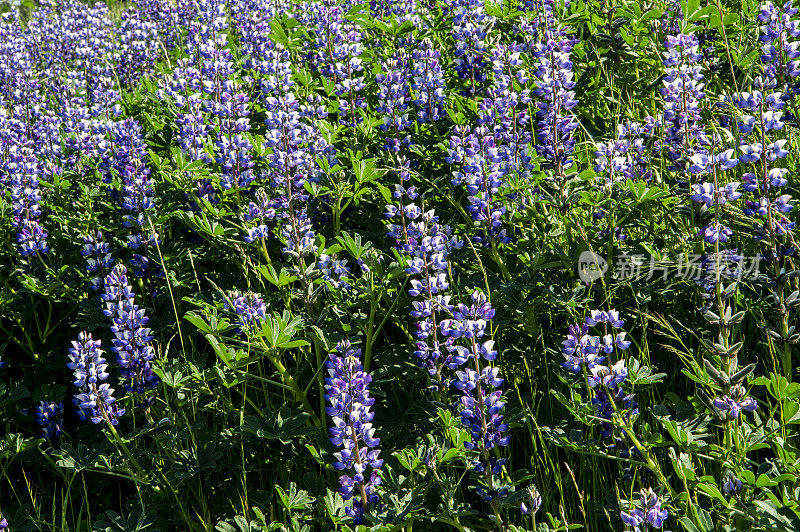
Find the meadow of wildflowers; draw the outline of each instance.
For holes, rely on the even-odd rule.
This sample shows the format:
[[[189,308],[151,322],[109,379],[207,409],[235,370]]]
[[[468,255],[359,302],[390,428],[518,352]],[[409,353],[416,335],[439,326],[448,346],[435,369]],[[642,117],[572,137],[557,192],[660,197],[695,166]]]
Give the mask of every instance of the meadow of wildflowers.
[[[723,0],[177,0],[21,0],[0,7],[0,531],[318,531],[800,531],[800,281],[795,202],[800,161],[800,4]]]

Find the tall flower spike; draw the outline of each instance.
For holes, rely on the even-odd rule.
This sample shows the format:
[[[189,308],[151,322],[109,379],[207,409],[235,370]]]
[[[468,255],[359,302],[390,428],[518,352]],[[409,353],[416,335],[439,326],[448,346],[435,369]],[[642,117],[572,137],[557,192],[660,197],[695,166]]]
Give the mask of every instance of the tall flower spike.
[[[113,259],[108,242],[104,242],[102,231],[98,231],[94,234],[90,234],[83,237],[84,244],[80,254],[86,259],[86,267],[89,272],[99,274],[99,276],[95,277],[90,280],[90,288],[93,290],[98,290],[102,287],[104,278],[107,272],[111,267],[113,263]]]
[[[565,170],[571,167],[575,141],[572,134],[579,124],[571,110],[578,104],[574,92],[573,65],[570,55],[576,41],[567,35],[567,28],[558,22],[553,12],[553,0],[544,0],[542,17],[537,30],[538,41],[533,48],[533,53],[537,59],[536,90],[532,93],[539,99],[537,106],[539,110],[536,114],[538,120],[537,151],[551,169],[556,179],[563,179]]]
[[[675,162],[671,169],[683,171],[690,165],[689,160],[694,153],[692,143],[700,134],[701,112],[700,102],[705,96],[704,90],[702,56],[699,50],[699,41],[695,35],[676,34],[668,36],[664,45],[666,49],[662,63],[665,69],[664,86],[660,90],[664,100],[664,112],[663,119],[666,137],[664,143],[669,157]]]
[[[126,268],[118,264],[105,279],[105,292],[101,296],[107,307],[103,312],[112,322],[111,330],[116,336],[112,350],[116,353],[122,376],[128,380],[125,386],[128,391],[139,395],[142,400],[147,390],[155,388],[159,382],[158,377],[154,374],[151,363],[155,355],[153,348],[150,343],[153,338],[150,333],[150,329],[145,327],[149,320],[144,310],[134,303],[134,294],[128,281]]]
[[[80,409],[81,417],[89,417],[95,424],[100,423],[106,419],[114,425],[118,423],[118,417],[124,415],[126,409],[118,407],[116,400],[113,396],[114,389],[107,383],[102,382],[108,378],[107,365],[100,348],[101,340],[93,340],[90,333],[84,331],[79,333],[78,340],[72,342],[72,346],[69,350],[70,361],[66,366],[73,371],[75,379],[74,384],[80,392],[74,395],[74,402]]]
[[[455,372],[456,378],[451,385],[462,393],[456,406],[460,411],[462,425],[471,431],[471,440],[464,444],[466,449],[475,451],[479,456],[472,458],[472,464],[476,472],[485,474],[487,491],[478,486],[478,491],[485,501],[497,504],[494,495],[501,495],[507,491],[507,487],[498,485],[496,481],[506,460],[493,458],[492,451],[496,446],[504,447],[510,443],[510,436],[505,434],[509,428],[503,417],[504,405],[501,387],[504,381],[499,375],[499,368],[490,366],[497,356],[493,340],[483,340],[489,321],[495,316],[495,311],[484,294],[476,290],[471,297],[471,305],[460,304],[452,314],[454,318],[441,321],[441,332],[450,342],[446,347],[453,354],[447,367]]]
[[[324,398],[331,404],[325,409],[332,419],[333,427],[329,429],[331,436],[330,441],[340,450],[334,454],[337,460],[333,465],[336,470],[353,473],[341,475],[339,491],[345,501],[352,499],[354,503],[346,508],[346,513],[360,523],[367,506],[377,503],[378,497],[374,489],[382,482],[377,470],[383,465],[383,460],[378,457],[380,452],[377,448],[380,440],[374,437],[374,428],[371,424],[375,414],[369,410],[375,401],[369,394],[369,385],[373,378],[362,370],[360,349],[352,350],[349,341],[342,341],[337,347],[337,352],[330,354],[326,365],[329,375],[325,380],[327,393]]]

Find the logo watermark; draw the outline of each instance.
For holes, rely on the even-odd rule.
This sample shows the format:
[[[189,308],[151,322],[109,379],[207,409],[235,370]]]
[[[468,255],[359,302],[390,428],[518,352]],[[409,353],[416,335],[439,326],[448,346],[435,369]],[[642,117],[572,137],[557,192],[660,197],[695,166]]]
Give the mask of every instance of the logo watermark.
[[[590,251],[585,251],[579,256],[578,272],[581,279],[582,280],[587,283],[597,280],[603,277],[608,270],[608,262],[601,256]]]
[[[729,280],[753,279],[758,275],[761,256],[745,257],[729,253],[720,253],[717,257],[714,253],[681,255],[671,259],[657,258],[651,255],[641,254],[622,254],[614,257],[613,265],[604,257],[590,251],[585,251],[579,256],[578,267],[578,274],[581,280],[587,284],[600,279],[606,275],[611,267],[611,276],[614,280],[637,279],[651,280],[660,278],[664,280],[673,279],[685,279],[699,281],[713,281],[719,278]]]

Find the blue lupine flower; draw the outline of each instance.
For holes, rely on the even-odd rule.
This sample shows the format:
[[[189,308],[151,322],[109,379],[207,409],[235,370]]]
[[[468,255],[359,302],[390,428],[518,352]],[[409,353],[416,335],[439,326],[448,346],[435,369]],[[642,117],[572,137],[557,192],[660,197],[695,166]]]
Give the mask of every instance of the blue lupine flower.
[[[240,325],[243,329],[250,330],[259,328],[266,317],[267,308],[262,298],[257,294],[250,292],[243,294],[234,291],[225,301],[224,308],[228,309],[232,308],[240,318]]]
[[[36,423],[42,427],[44,437],[48,439],[61,434],[63,420],[61,417],[64,411],[62,403],[50,403],[46,401],[41,401],[37,406],[35,414]]]
[[[121,207],[130,213],[125,216],[125,227],[131,227],[134,223],[140,227],[145,225],[146,211],[153,209],[153,189],[149,177],[150,171],[145,164],[148,159],[146,146],[142,137],[141,126],[132,119],[127,119],[117,123],[114,135],[115,160],[114,164],[115,170],[122,179]]]
[[[665,145],[670,158],[677,161],[684,157],[688,160],[694,155],[691,142],[701,134],[700,126],[701,122],[700,101],[705,97],[702,55],[699,51],[700,42],[695,34],[681,34],[669,35],[664,43],[665,49],[663,63],[665,69],[664,86],[660,90],[664,100],[664,125],[666,129]],[[694,170],[698,171],[698,164],[708,160],[693,160]]]
[[[452,354],[446,366],[455,372],[456,377],[452,382],[452,386],[462,392],[458,405],[462,423],[471,432],[471,440],[463,445],[469,450],[478,450],[481,454],[480,459],[473,459],[472,464],[476,472],[490,471],[498,475],[507,460],[490,458],[489,453],[495,446],[507,446],[510,442],[510,436],[505,433],[509,430],[502,413],[505,405],[500,388],[504,381],[499,375],[499,369],[486,363],[494,361],[497,355],[493,340],[479,341],[485,334],[488,323],[496,314],[485,295],[478,290],[471,295],[471,305],[460,304],[453,313],[453,319],[443,320],[440,327],[443,335],[453,342],[446,347]],[[492,496],[485,492],[484,497],[491,500]],[[467,345],[459,345],[458,340]]]
[[[578,41],[567,35],[567,27],[558,22],[553,12],[553,0],[545,0],[542,4],[544,18],[537,29],[537,42],[532,51],[537,60],[537,70],[535,74],[537,88],[532,93],[540,99],[537,105],[539,111],[535,114],[538,119],[536,151],[554,171],[555,177],[562,178],[565,170],[571,167],[575,141],[573,131],[579,126],[572,110],[578,103],[573,90],[575,83],[572,69],[573,65],[570,55],[573,47]]]
[[[40,202],[42,198],[39,186],[39,177],[42,173],[42,169],[33,149],[24,145],[8,145],[8,160],[3,166],[8,175],[6,176],[12,203],[12,226],[18,229],[17,241],[20,245],[19,250],[22,257],[27,257],[36,253],[49,253],[49,247],[47,241],[48,234],[40,224],[39,219],[42,214]]]
[[[329,375],[325,380],[327,393],[324,397],[331,405],[325,409],[332,419],[333,427],[329,429],[331,436],[330,441],[340,450],[334,454],[337,460],[333,465],[336,470],[352,472],[352,476],[346,473],[340,477],[340,493],[345,501],[353,499],[352,505],[346,507],[346,513],[360,523],[367,507],[376,503],[379,499],[375,489],[382,482],[377,470],[383,465],[383,460],[379,458],[380,450],[376,448],[380,441],[374,434],[372,423],[375,414],[370,410],[375,401],[369,394],[369,385],[372,380],[371,374],[364,373],[360,358],[361,354],[360,349],[352,350],[349,341],[342,341],[337,347],[337,352],[330,354],[326,365]]]
[[[520,504],[520,510],[522,514],[527,515],[531,513],[535,514],[541,506],[542,502],[542,499],[541,495],[536,488],[528,487],[527,492],[528,497],[525,501]]]
[[[726,495],[731,496],[738,496],[741,492],[743,488],[743,482],[738,478],[730,471],[728,471],[725,476],[725,479],[723,485],[723,491]]]
[[[430,39],[424,39],[412,53],[411,60],[410,78],[408,82],[414,98],[413,103],[418,109],[417,118],[419,123],[434,122],[438,121],[444,111],[443,104],[446,97],[444,90],[445,83],[440,61],[440,52],[434,49]]]
[[[148,389],[157,387],[159,380],[150,365],[156,354],[150,343],[153,337],[150,333],[150,329],[145,327],[149,320],[144,310],[134,303],[134,294],[128,281],[126,268],[118,264],[105,279],[105,293],[101,296],[107,307],[103,312],[112,322],[111,330],[115,335],[112,350],[117,354],[117,361],[121,368],[121,375],[127,379],[125,386],[128,391],[138,395],[143,399]],[[143,404],[150,404],[147,399]]]
[[[98,231],[94,235],[91,234],[83,237],[84,244],[80,254],[86,259],[86,267],[88,271],[92,273],[97,272],[100,276],[94,277],[90,280],[90,288],[93,290],[99,290],[102,286],[103,280],[107,272],[112,266],[114,261],[110,251],[110,245],[104,241],[102,232]]]
[[[80,410],[81,418],[90,418],[94,424],[100,423],[106,419],[114,425],[118,423],[118,417],[124,415],[125,409],[118,406],[113,395],[114,389],[107,383],[101,382],[108,378],[107,365],[100,348],[101,340],[93,340],[90,333],[84,331],[79,334],[77,341],[73,341],[69,353],[70,363],[66,366],[73,371],[75,379],[73,384],[79,389],[79,393],[74,395],[74,402]]]
[[[668,516],[667,510],[663,510],[657,495],[649,488],[645,490],[642,490],[640,500],[641,508],[633,508],[629,512],[621,511],[620,514],[623,523],[631,527],[634,532],[643,532],[643,525],[661,530]]]
[[[607,186],[617,182],[640,179],[648,180],[652,179],[652,172],[649,168],[650,151],[645,143],[646,139],[651,138],[659,122],[654,118],[649,116],[644,119],[644,123],[633,122],[629,121],[618,125],[617,136],[615,142],[598,143],[595,153],[596,164],[595,169],[598,173],[605,172],[604,179]]]
[[[729,412],[731,417],[735,419],[738,418],[742,410],[751,412],[756,410],[758,405],[755,399],[748,397],[745,389],[741,385],[737,385],[730,388],[729,394],[714,399],[714,406],[725,412]]]

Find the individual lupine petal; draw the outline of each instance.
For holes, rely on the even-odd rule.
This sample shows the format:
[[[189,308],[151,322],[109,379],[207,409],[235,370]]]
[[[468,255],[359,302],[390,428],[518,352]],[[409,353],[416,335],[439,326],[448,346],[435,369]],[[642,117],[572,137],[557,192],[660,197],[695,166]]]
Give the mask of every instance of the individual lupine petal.
[[[716,162],[718,166],[721,170],[726,171],[731,169],[735,167],[738,163],[738,159],[733,156],[734,149],[729,149],[717,155]]]
[[[631,342],[625,340],[626,333],[623,331],[618,334],[615,340],[615,344],[618,349],[622,350],[626,350],[631,344]]]
[[[692,200],[698,202],[704,202],[707,206],[712,207],[714,200],[714,183],[703,183],[701,184],[694,184],[693,189],[694,193],[691,197]]]
[[[609,368],[600,365],[596,365],[590,369],[590,374],[587,378],[587,381],[590,387],[594,388],[598,386],[605,378],[610,372]]]
[[[634,509],[629,512],[620,511],[620,516],[623,523],[633,528],[635,532],[639,532],[641,525],[645,522],[645,518],[644,513],[638,509]]]

